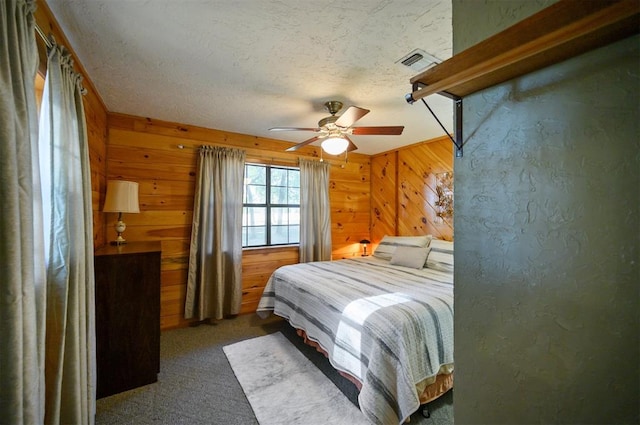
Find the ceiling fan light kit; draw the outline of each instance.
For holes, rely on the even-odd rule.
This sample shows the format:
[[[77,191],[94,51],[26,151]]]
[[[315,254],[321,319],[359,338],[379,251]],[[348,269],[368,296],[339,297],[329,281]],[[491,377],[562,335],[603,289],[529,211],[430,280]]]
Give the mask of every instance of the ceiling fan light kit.
[[[346,151],[352,151],[358,148],[350,139],[347,135],[398,135],[402,134],[404,127],[400,126],[370,127],[352,127],[356,122],[370,112],[369,110],[355,106],[351,106],[343,113],[339,116],[335,116],[343,108],[343,103],[339,101],[327,101],[324,105],[327,110],[331,115],[320,120],[317,128],[287,127],[275,127],[268,129],[271,131],[310,131],[318,134],[318,135],[288,148],[286,151],[295,151],[302,147],[312,143],[318,140],[322,140],[321,145],[323,151],[331,155],[339,155]]]
[[[340,136],[333,136],[324,140],[321,144],[322,149],[328,154],[333,155],[337,155],[341,154],[347,150],[349,143],[347,140]]]

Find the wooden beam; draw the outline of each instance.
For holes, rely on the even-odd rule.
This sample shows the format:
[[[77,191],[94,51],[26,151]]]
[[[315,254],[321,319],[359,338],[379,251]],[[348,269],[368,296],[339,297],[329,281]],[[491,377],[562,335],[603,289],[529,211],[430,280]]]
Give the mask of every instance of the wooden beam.
[[[640,30],[640,0],[614,0],[602,1],[562,0],[557,3],[452,57],[448,60],[414,77],[410,81],[414,88],[411,96],[414,101],[435,93],[444,93],[461,97],[562,61],[588,51],[637,34]]]

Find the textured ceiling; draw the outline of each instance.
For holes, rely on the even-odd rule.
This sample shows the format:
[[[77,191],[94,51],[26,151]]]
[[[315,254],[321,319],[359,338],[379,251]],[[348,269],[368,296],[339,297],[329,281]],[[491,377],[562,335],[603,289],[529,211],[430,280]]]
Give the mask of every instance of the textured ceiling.
[[[451,0],[357,0],[347,1],[307,0],[46,0],[110,111],[283,140],[297,143],[312,137],[313,132],[268,132],[274,126],[315,127],[320,119],[328,115],[323,105],[326,100],[341,100],[347,106],[356,105],[372,111],[355,125],[368,126],[405,125],[403,136],[352,136],[359,153],[373,154],[443,135],[443,131],[421,102],[408,106],[403,96],[411,90],[409,79],[417,72],[396,62],[417,47],[442,60],[451,57],[452,35]],[[436,94],[426,99],[448,130],[452,131],[452,101]]]

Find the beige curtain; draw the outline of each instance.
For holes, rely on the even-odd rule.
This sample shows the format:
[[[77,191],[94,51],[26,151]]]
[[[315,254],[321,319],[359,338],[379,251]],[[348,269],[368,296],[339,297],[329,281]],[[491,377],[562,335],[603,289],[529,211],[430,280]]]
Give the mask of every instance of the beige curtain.
[[[37,154],[37,116],[34,83],[38,62],[33,13],[36,1],[14,0],[3,0],[0,10],[0,383],[0,422],[15,424],[40,424],[44,418],[44,320],[45,278],[42,221]]]
[[[199,175],[196,183],[185,311],[185,318],[190,319],[195,317],[200,321],[208,319],[219,320],[227,316],[238,314],[240,310],[242,282],[242,205],[245,155],[244,150],[204,146],[200,149],[199,162]]]
[[[300,239],[299,252],[300,262],[325,261],[331,260],[332,245],[329,194],[329,173],[330,165],[324,162],[302,159],[298,160],[300,165],[300,190],[301,194],[300,205]]]
[[[48,63],[40,117],[39,146],[44,221],[45,255],[47,264],[46,345],[45,375],[46,385],[46,401],[45,424],[92,424],[95,417],[95,387],[96,371],[95,348],[95,313],[91,182],[85,117],[82,100],[81,76],[73,71],[73,62],[64,48],[53,43],[48,55]]]

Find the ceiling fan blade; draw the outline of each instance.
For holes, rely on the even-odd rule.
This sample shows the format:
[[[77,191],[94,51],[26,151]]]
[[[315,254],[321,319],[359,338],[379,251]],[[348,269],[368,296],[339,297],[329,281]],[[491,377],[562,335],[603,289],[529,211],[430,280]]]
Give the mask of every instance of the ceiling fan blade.
[[[320,139],[321,137],[316,136],[311,138],[300,143],[290,147],[291,148],[286,149],[286,151],[290,152],[295,151],[299,149]]]
[[[377,127],[353,127],[351,133],[351,134],[356,135],[401,135],[405,126],[379,126]]]
[[[322,129],[318,128],[308,128],[288,127],[272,127],[274,128],[269,128],[270,131],[309,131],[318,132]]]
[[[335,121],[335,125],[341,127],[350,127],[357,121],[363,117],[370,112],[369,110],[355,106],[351,106]]]
[[[347,148],[347,152],[350,152],[358,149],[357,147],[350,138],[345,135],[342,136],[347,140],[348,140],[349,144]]]

